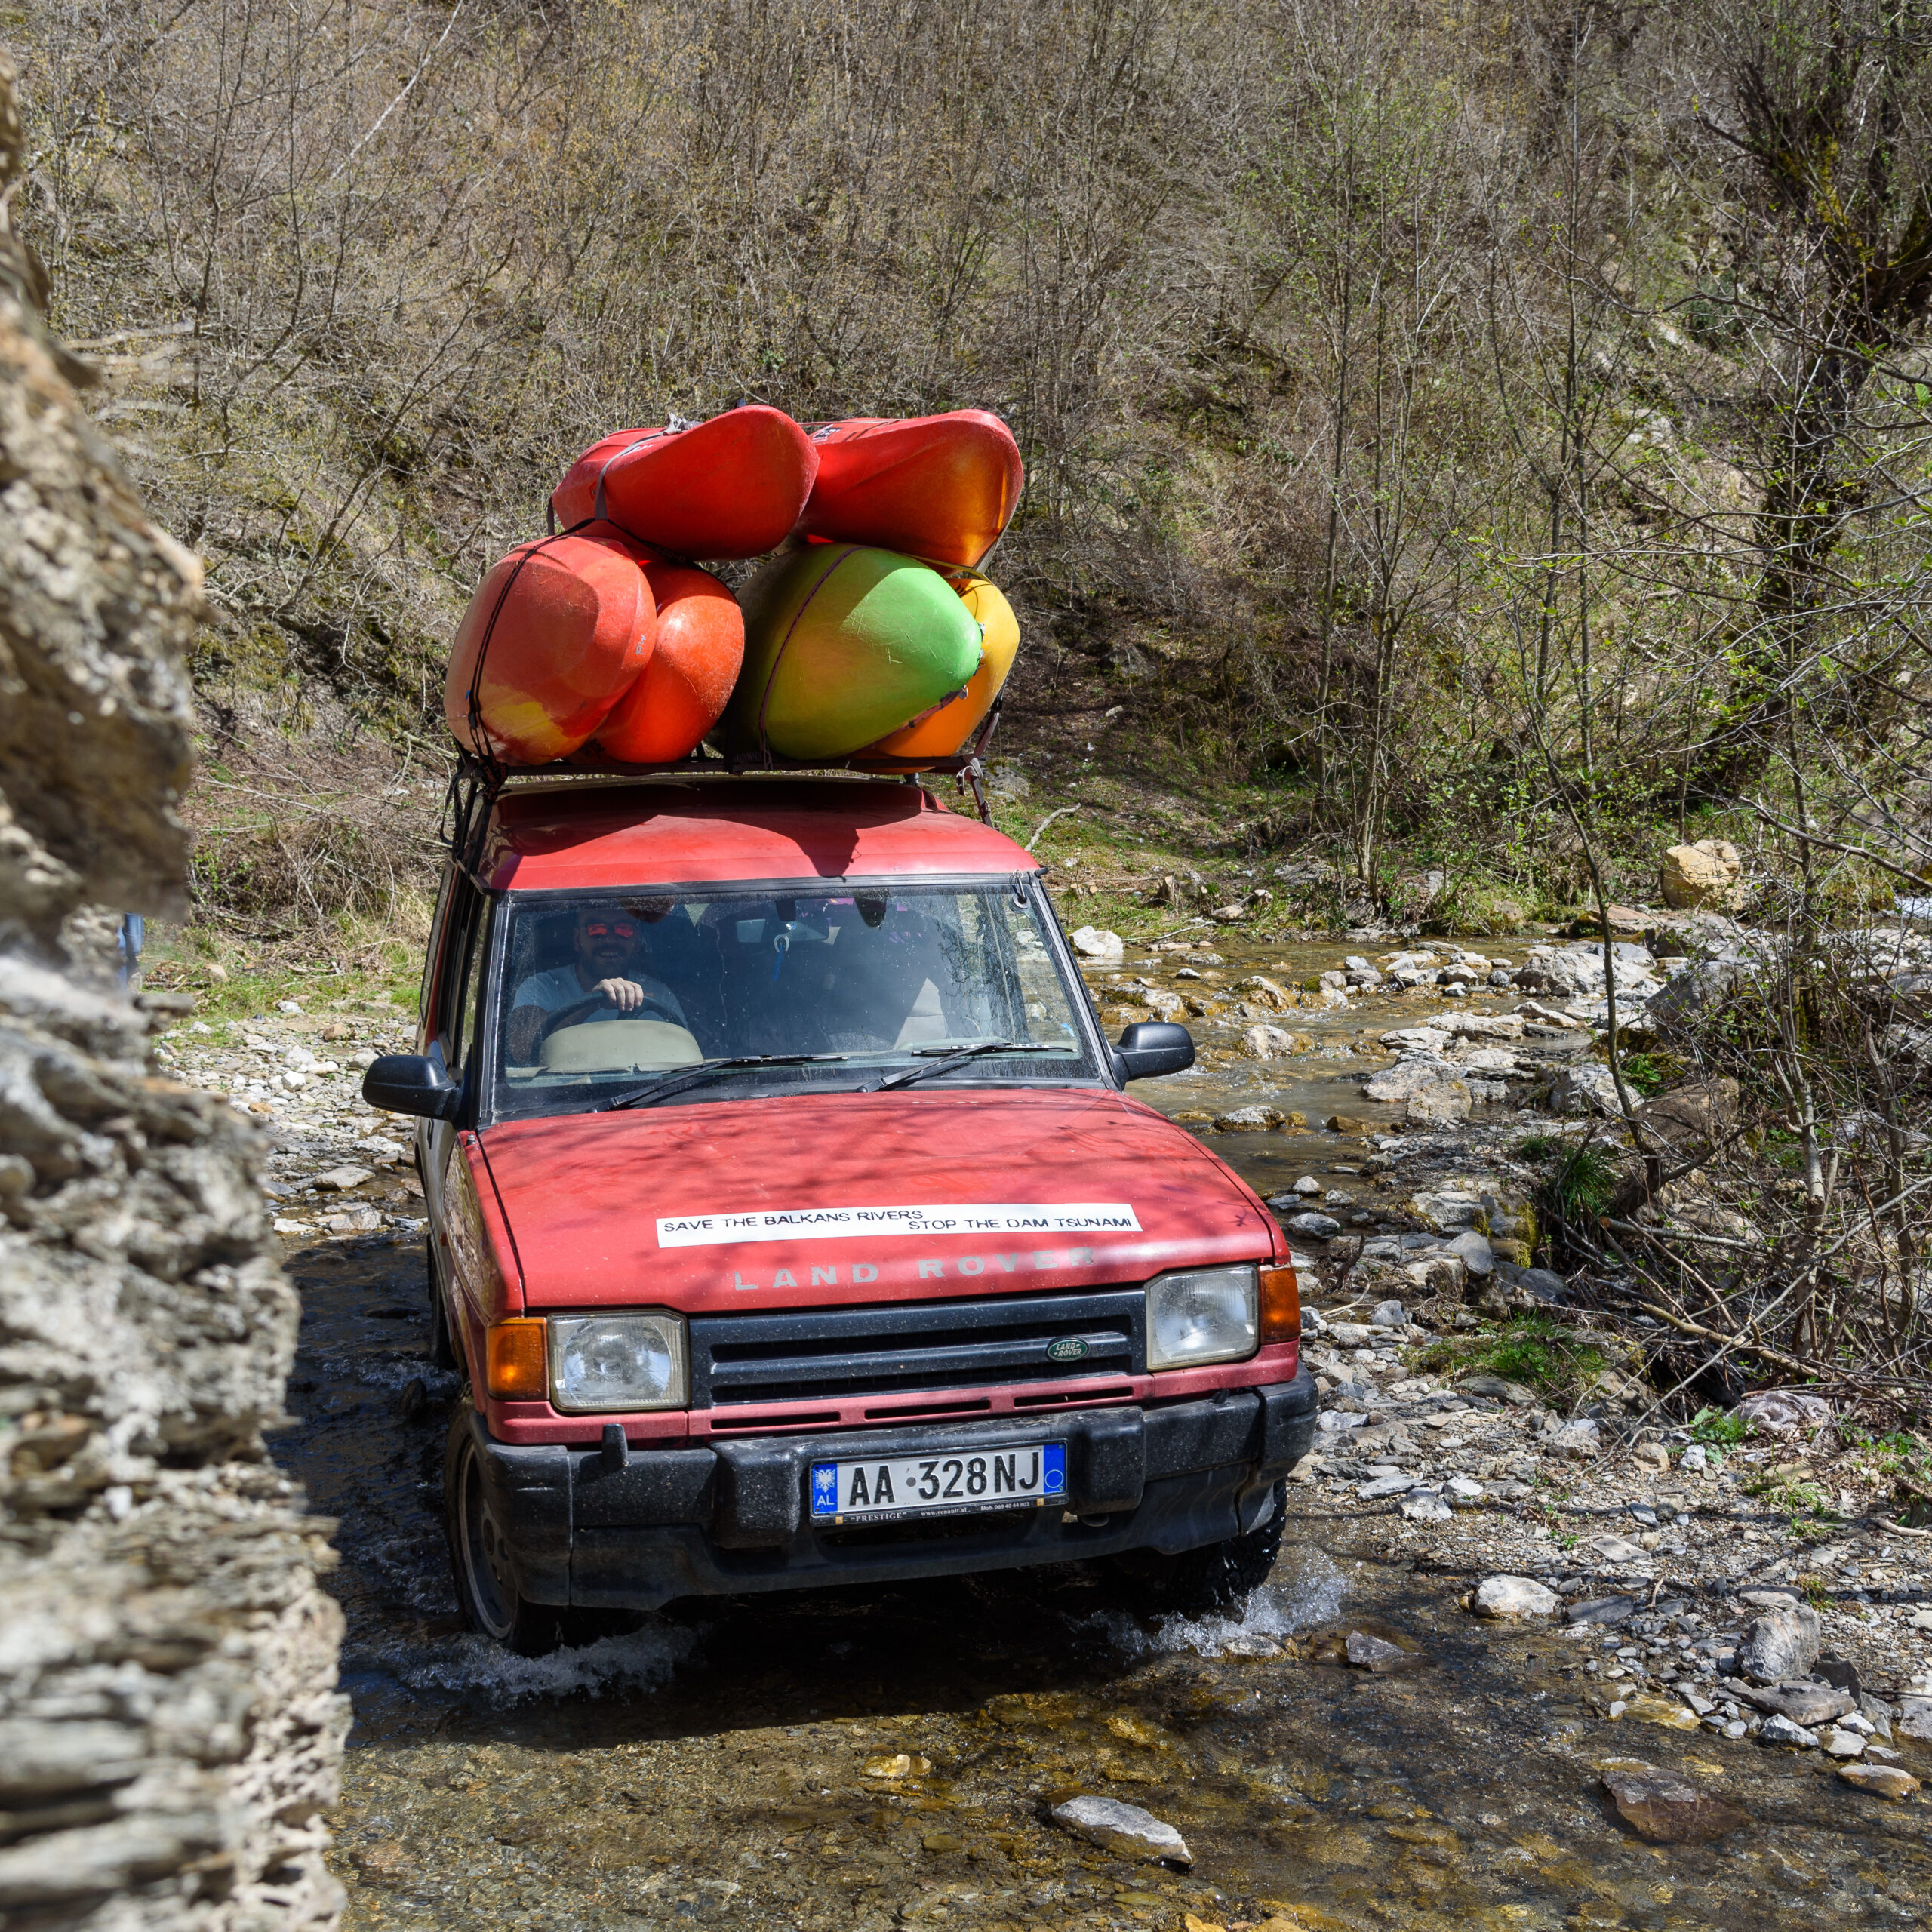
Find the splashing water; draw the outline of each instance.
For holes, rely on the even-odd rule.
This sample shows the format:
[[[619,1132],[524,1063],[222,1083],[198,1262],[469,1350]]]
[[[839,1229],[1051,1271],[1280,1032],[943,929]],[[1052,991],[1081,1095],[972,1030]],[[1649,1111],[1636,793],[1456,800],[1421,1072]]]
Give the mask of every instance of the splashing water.
[[[467,1634],[434,1641],[388,1646],[373,1654],[370,1660],[415,1692],[451,1691],[500,1707],[534,1700],[551,1700],[580,1694],[597,1697],[608,1690],[661,1690],[698,1650],[699,1632],[669,1625],[654,1624],[638,1632],[605,1637],[580,1647],[561,1649],[534,1658],[518,1657],[479,1635]]]
[[[1192,1651],[1208,1659],[1241,1652],[1245,1645],[1260,1641],[1269,1643],[1331,1620],[1338,1614],[1346,1590],[1343,1572],[1325,1552],[1308,1546],[1291,1546],[1284,1549],[1269,1580],[1251,1592],[1238,1616],[1211,1614],[1195,1619],[1179,1614],[1160,1619],[1151,1632],[1125,1611],[1108,1611],[1083,1620],[1084,1626],[1103,1632],[1115,1648],[1129,1657]]]

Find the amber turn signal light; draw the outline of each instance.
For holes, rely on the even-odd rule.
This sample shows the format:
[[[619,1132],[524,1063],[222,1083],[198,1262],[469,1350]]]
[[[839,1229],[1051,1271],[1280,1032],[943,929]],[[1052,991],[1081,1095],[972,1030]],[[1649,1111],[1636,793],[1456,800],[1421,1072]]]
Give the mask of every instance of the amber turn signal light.
[[[486,1383],[490,1396],[500,1399],[542,1400],[547,1396],[546,1323],[540,1318],[518,1318],[505,1320],[490,1327],[486,1334]]]
[[[1299,1340],[1301,1332],[1300,1307],[1297,1276],[1293,1266],[1263,1266],[1258,1269],[1260,1297],[1260,1340],[1263,1346]]]

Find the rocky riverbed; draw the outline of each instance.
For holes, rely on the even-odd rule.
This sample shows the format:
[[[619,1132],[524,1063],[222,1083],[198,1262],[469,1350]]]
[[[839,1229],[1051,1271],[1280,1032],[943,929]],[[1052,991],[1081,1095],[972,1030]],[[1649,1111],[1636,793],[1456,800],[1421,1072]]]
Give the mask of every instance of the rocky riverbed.
[[[1309,1358],[1327,1386],[1327,1423],[1293,1484],[1282,1561],[1238,1618],[1150,1617],[1108,1576],[1078,1571],[679,1608],[633,1633],[536,1661],[506,1658],[457,1625],[437,1516],[441,1436],[451,1383],[426,1364],[420,1206],[400,1124],[361,1106],[358,1063],[407,1041],[407,1017],[387,1004],[269,1013],[205,1033],[185,1018],[162,1043],[177,1075],[227,1094],[272,1142],[266,1186],[305,1312],[280,1460],[338,1525],[346,1683],[357,1710],[334,1855],[355,1925],[660,1926],[1321,1927],[1920,1923],[1932,1906],[1932,1863],[1916,1779],[1932,1769],[1932,1542],[1892,1524],[1869,1464],[1828,1432],[1707,1444],[1661,1417],[1627,1348],[1601,1335],[1602,1367],[1560,1406],[1503,1378],[1423,1361],[1470,1329],[1412,1318],[1493,1295],[1588,1327],[1531,1268],[1534,1174],[1516,1153],[1527,1132],[1564,1131],[1545,1108],[1552,1075],[1590,1059],[1591,1014],[1506,1043],[1543,1071],[1446,1120],[1362,1092],[1403,1054],[1382,1036],[1454,1014],[1511,1017],[1534,989],[1395,980],[1321,996],[1352,950],[1215,935],[1222,971],[1281,989],[1274,1019],[1197,1013],[1201,1070],[1139,1091],[1206,1137],[1274,1201],[1303,1255]],[[1180,1832],[1192,1863],[1161,1865],[1069,1829],[1054,1809],[1081,1795],[1121,1799]],[[1206,1002],[1195,946],[1095,966],[1103,1011],[1118,978]],[[1252,1026],[1300,1034],[1287,1052],[1245,1051]],[[1527,947],[1472,941],[1468,952],[1521,970]]]

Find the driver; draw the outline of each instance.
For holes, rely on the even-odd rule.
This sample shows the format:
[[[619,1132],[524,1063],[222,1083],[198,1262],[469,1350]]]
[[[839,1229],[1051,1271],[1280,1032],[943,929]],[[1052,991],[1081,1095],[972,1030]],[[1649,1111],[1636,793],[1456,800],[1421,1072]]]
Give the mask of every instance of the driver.
[[[516,989],[507,1023],[508,1046],[513,1062],[528,1065],[537,1061],[543,1036],[561,1026],[629,1017],[655,1017],[683,1026],[687,1022],[676,995],[663,982],[640,971],[640,924],[634,915],[623,909],[591,907],[579,911],[574,924],[572,964],[528,976]]]

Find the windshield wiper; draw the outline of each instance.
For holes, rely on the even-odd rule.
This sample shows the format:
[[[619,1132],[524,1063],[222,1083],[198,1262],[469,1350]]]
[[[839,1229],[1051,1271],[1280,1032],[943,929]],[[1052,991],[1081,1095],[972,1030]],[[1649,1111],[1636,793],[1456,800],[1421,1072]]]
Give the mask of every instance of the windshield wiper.
[[[1020,1052],[1037,1055],[1074,1053],[1076,1049],[1063,1044],[1017,1041],[989,1041],[958,1049],[914,1048],[913,1052],[939,1055],[928,1064],[909,1068],[887,1077],[870,1091],[876,1092],[900,1088],[955,1069],[980,1057],[999,1053]]]
[[[732,1071],[753,1067],[799,1066],[845,1061],[854,1057],[847,1052],[818,1054],[735,1056],[704,1060],[663,1075],[650,1084],[614,1097],[593,1111],[609,1111],[649,1104]]]

